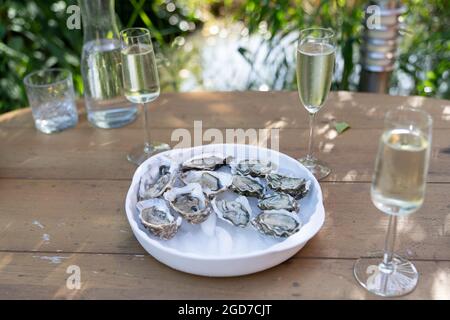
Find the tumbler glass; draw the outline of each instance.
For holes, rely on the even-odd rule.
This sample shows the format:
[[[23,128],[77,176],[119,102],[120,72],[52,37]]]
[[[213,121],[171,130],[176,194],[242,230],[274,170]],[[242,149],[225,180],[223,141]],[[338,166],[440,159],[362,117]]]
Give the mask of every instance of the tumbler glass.
[[[34,72],[25,77],[24,82],[29,102],[35,123],[36,128],[42,132],[48,134],[60,131],[75,126],[78,121],[78,115],[75,100],[75,96],[71,72],[65,69],[51,68],[53,69],[45,69]]]

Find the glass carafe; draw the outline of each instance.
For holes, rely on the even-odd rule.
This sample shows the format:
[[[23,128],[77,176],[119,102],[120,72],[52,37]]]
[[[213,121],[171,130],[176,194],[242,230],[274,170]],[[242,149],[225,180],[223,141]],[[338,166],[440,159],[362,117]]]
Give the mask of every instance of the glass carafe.
[[[119,34],[114,7],[114,0],[80,0],[84,35],[84,43],[82,53],[81,65],[84,87],[84,94],[88,120],[97,127],[104,128],[112,128],[124,126],[134,120],[137,114],[137,105],[129,102],[124,95],[122,77],[122,70]]]

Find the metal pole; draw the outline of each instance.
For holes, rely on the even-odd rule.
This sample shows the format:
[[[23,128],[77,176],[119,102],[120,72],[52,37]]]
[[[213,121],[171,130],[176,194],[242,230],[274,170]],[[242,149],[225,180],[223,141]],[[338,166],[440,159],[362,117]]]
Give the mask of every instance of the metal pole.
[[[369,2],[365,9],[364,28],[362,39],[361,52],[361,71],[359,85],[359,91],[382,93],[386,93],[389,87],[390,77],[395,64],[397,52],[397,46],[399,39],[399,20],[398,18],[406,9],[399,0],[375,0]]]

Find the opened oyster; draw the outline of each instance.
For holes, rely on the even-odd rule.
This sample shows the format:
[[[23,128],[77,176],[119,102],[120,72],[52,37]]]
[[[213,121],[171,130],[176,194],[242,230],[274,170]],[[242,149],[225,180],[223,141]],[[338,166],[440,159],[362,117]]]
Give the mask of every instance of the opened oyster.
[[[182,173],[180,177],[183,182],[187,184],[192,183],[199,183],[201,186],[204,193],[209,196],[213,195],[226,190],[230,186],[232,182],[232,176],[227,173],[211,171],[188,171],[183,173]]]
[[[149,166],[148,171],[143,174],[141,178],[139,187],[138,200],[145,200],[159,197],[168,189],[172,182],[175,176],[177,169],[178,165],[172,159],[163,156],[158,159],[154,165]]]
[[[264,160],[254,159],[249,160],[244,160],[237,163],[232,163],[232,173],[235,174],[245,175],[249,175],[253,177],[264,177],[275,169],[275,166],[270,161]]]
[[[193,170],[207,170],[212,171],[218,169],[223,166],[227,165],[231,158],[232,157],[227,157],[220,154],[209,154],[206,153],[196,156],[185,161],[182,165],[182,171]]]
[[[170,212],[170,210],[166,203],[163,199],[152,199],[138,202],[136,206],[139,212],[139,218],[142,224],[153,234],[161,239],[167,240],[172,238],[176,233],[182,221],[180,217],[176,219]]]
[[[262,210],[275,210],[284,209],[288,211],[298,212],[298,203],[293,197],[288,194],[280,193],[273,193],[275,194],[265,195],[263,199],[258,200],[258,207]]]
[[[172,188],[164,194],[164,198],[168,201],[172,208],[190,223],[195,224],[199,224],[206,220],[211,212],[208,202],[203,192],[200,184],[196,183],[192,183],[180,188]]]
[[[276,173],[272,173],[266,176],[269,187],[276,191],[289,194],[296,199],[300,199],[304,197],[308,193],[310,186],[311,181],[306,181],[305,179],[292,177]]]
[[[234,174],[232,183],[229,189],[231,189],[239,194],[247,196],[251,196],[259,198],[263,198],[265,189],[263,184],[259,182],[259,180],[247,176],[235,175]]]
[[[249,224],[252,210],[248,201],[246,197],[240,196],[233,200],[219,199],[217,197],[212,200],[211,204],[218,217],[231,224],[238,227],[247,227]]]
[[[254,227],[260,232],[266,235],[282,238],[286,238],[299,231],[302,224],[298,216],[295,214],[286,210],[267,210],[269,211],[264,211],[254,218],[251,222]]]

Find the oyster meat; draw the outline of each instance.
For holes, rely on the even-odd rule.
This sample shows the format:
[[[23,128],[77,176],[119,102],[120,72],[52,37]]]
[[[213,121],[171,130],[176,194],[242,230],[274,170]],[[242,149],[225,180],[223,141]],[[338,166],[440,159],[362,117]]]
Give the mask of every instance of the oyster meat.
[[[183,182],[187,184],[192,183],[199,183],[201,186],[204,193],[209,196],[213,195],[226,190],[230,186],[232,182],[232,177],[229,173],[210,171],[187,171],[182,173],[180,177]]]
[[[308,193],[310,186],[311,181],[306,181],[305,179],[292,177],[276,173],[272,173],[267,175],[266,179],[270,188],[276,191],[289,194],[296,199],[300,199],[304,197]]]
[[[258,207],[262,210],[275,210],[284,209],[288,211],[294,212],[298,212],[298,203],[293,197],[288,194],[280,193],[271,194],[265,195],[262,199],[258,200]]]
[[[280,238],[286,238],[299,231],[302,225],[302,224],[298,216],[295,214],[286,210],[269,210],[262,212],[251,221],[252,225],[260,232],[263,234]]]
[[[234,191],[239,194],[246,196],[251,196],[261,198],[264,196],[265,189],[263,184],[258,181],[257,179],[246,176],[234,175],[230,189]]]
[[[252,211],[249,203],[246,197],[240,196],[233,200],[230,200],[214,198],[211,203],[214,210],[219,218],[235,226],[244,228],[248,226],[250,221],[251,213]]]
[[[169,208],[164,200],[156,198],[158,199],[143,200],[145,201],[138,202],[136,206],[139,212],[139,218],[142,224],[153,234],[161,239],[167,240],[172,238],[176,233],[182,221],[180,217],[176,218],[172,215]]]
[[[199,224],[205,221],[211,212],[211,209],[208,204],[208,201],[203,193],[201,185],[197,183],[190,183],[183,187],[171,189],[164,194],[164,198],[168,201],[171,207],[190,223],[195,224]]]
[[[174,179],[177,169],[178,165],[172,160],[167,157],[162,157],[153,165],[149,166],[148,171],[143,174],[140,181],[138,197],[139,201],[143,200],[147,200],[152,198],[156,198],[160,196],[169,188],[171,184]]]
[[[182,163],[182,171],[193,170],[207,170],[212,171],[218,169],[223,166],[227,165],[231,159],[231,157],[227,157],[223,155],[219,154],[208,154],[206,153],[189,159]]]
[[[271,161],[255,159],[251,159],[249,160],[244,160],[237,163],[232,163],[232,173],[236,174],[245,175],[245,176],[249,175],[253,177],[264,177],[275,169],[275,168]]]

